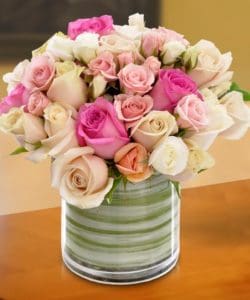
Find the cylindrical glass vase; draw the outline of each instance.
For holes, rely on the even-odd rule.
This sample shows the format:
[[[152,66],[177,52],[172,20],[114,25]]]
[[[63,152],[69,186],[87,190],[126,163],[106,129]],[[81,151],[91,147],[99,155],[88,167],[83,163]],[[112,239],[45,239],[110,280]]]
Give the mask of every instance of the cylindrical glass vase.
[[[63,201],[62,206],[62,254],[64,262],[70,270],[80,276],[92,281],[113,284],[131,284],[149,281],[159,277],[170,271],[175,265],[178,259],[179,252],[180,200],[175,186],[162,175],[156,175],[143,182],[135,184],[127,183],[126,187],[121,183],[113,194],[113,199],[110,204],[105,200],[100,207],[92,209],[82,210]]]

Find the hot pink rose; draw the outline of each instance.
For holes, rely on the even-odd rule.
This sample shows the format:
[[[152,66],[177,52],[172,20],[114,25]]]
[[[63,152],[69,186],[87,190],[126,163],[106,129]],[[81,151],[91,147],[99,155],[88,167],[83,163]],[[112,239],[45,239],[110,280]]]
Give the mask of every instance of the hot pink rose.
[[[209,120],[208,120],[206,104],[200,98],[193,94],[192,94],[182,98],[178,103],[176,107],[174,112],[178,115],[177,120],[178,125],[182,128],[189,128],[193,129],[197,131],[201,128],[202,128],[208,125]]]
[[[153,108],[156,110],[167,110],[172,112],[175,107],[180,99],[185,96],[189,94],[195,94],[201,97],[198,90],[196,83],[186,74],[182,71],[178,69],[161,69],[159,73],[159,77],[150,94],[154,100],[154,104]]]
[[[130,52],[124,52],[120,54],[117,57],[120,69],[121,69],[127,65],[131,63],[134,63],[135,61],[134,53]]]
[[[187,46],[189,43],[184,37],[183,35],[176,32],[172,30],[164,28],[165,27],[160,27],[156,29],[153,30],[158,33],[164,41],[164,43],[167,42],[174,41],[178,41],[182,43],[183,45]]]
[[[143,65],[136,65],[131,63],[126,66],[122,69],[120,71],[118,74],[118,79],[119,77],[121,87],[125,90],[126,93],[131,94],[137,94],[141,95],[145,94],[150,90],[152,89],[152,85],[154,82],[155,78],[153,72],[147,67]]]
[[[152,29],[143,34],[141,44],[141,50],[144,57],[154,56],[158,56],[159,52],[161,49],[164,43],[164,36],[156,31],[157,30]]]
[[[97,33],[101,35],[107,34],[111,32],[113,29],[113,20],[112,16],[108,15],[101,15],[103,16],[74,20],[76,21],[69,22],[68,27],[68,35],[71,39],[75,39],[78,35],[84,32],[88,32]]]
[[[158,58],[154,57],[155,56],[150,56],[149,58],[148,56],[144,63],[144,66],[148,67],[154,74],[155,75],[157,75],[160,69],[161,65],[161,63]]]
[[[90,70],[93,75],[98,75],[99,73],[108,81],[116,80],[117,79],[116,72],[116,65],[115,63],[113,54],[109,52],[105,51],[100,54],[94,59],[90,61],[89,65],[88,65]]]
[[[6,113],[13,107],[19,107],[25,105],[27,101],[27,94],[28,94],[26,89],[22,84],[18,84],[10,93],[9,95],[4,98],[3,99],[0,103],[0,115],[4,113]]]
[[[23,79],[21,81],[24,86],[31,91],[39,90],[42,91],[47,91],[55,75],[55,64],[54,60],[51,56],[45,55],[40,55],[32,58],[31,62],[28,64],[25,70]]]
[[[132,126],[133,126],[134,122],[135,121],[140,119],[141,118],[151,110],[153,106],[153,99],[148,95],[143,96],[137,95],[132,95],[120,94],[115,97],[114,106],[116,110],[118,118],[123,121],[126,122],[126,127],[128,128]]]
[[[43,92],[37,91],[35,92],[29,96],[28,103],[26,107],[26,110],[30,113],[37,116],[42,116],[45,108],[47,107],[50,102],[50,100],[42,93]]]
[[[125,128],[123,123],[117,119],[115,110],[112,104],[107,100],[103,98],[97,98],[95,102],[83,105],[80,109],[77,120],[76,131],[77,136],[80,146],[87,145],[91,147],[95,150],[95,154],[103,158],[108,159],[112,159],[116,151],[118,151],[121,147],[129,142],[129,139]]]

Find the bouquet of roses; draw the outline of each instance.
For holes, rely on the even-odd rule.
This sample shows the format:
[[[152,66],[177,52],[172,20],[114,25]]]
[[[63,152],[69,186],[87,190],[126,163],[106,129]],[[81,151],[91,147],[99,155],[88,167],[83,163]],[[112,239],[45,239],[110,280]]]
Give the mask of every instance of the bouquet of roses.
[[[8,85],[8,95],[0,103],[0,129],[5,132],[14,134],[21,145],[12,154],[27,152],[30,160],[37,162],[48,157],[52,158],[52,186],[59,188],[62,198],[72,204],[82,208],[92,208],[100,205],[104,199],[111,200],[113,191],[121,180],[137,183],[149,178],[155,173],[165,174],[167,180],[178,182],[188,179],[213,166],[214,161],[207,151],[218,135],[231,139],[238,139],[246,133],[250,123],[250,112],[243,100],[250,100],[250,95],[232,82],[233,71],[229,71],[232,60],[231,52],[222,54],[211,41],[202,40],[192,46],[180,33],[161,27],[152,29],[145,27],[143,15],[135,14],[129,17],[128,25],[114,25],[112,17],[107,15],[69,22],[67,35],[60,32],[55,34],[41,47],[33,51],[31,60],[25,60],[19,63],[12,72],[5,75],[3,79]]]

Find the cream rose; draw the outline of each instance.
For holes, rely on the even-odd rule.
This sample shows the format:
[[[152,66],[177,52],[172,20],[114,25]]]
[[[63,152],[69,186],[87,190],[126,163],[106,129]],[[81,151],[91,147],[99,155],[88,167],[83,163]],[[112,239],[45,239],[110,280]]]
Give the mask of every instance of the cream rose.
[[[94,155],[94,150],[89,147],[81,147],[71,149],[56,159],[52,164],[52,186],[59,189],[62,198],[69,203],[83,209],[87,209],[97,207],[102,203],[105,198],[105,195],[111,190],[113,183],[113,179],[108,177],[108,169],[104,160]]]
[[[232,139],[233,140],[242,138],[246,133],[250,125],[250,110],[248,106],[246,104],[243,99],[242,93],[234,91],[232,91],[224,96],[224,97],[220,99],[220,103],[226,108],[227,112],[232,118],[234,122],[234,124],[229,128],[221,133],[222,136],[228,139]]]
[[[202,88],[205,87],[211,87],[216,86],[226,81],[230,81],[233,75],[233,72],[227,70],[231,67],[230,66],[232,61],[232,56],[230,51],[222,55],[221,53],[211,41],[201,40],[194,46],[198,52],[197,64],[196,67],[189,72],[190,77],[196,82],[198,86]]]
[[[154,169],[160,173],[167,175],[174,176],[182,172],[186,168],[188,159],[188,155],[189,151],[186,145],[181,138],[173,136],[164,136],[157,144],[154,149],[150,156],[149,161],[149,165],[152,165]]]
[[[73,50],[74,44],[75,42],[68,38],[68,37],[61,33],[57,33],[50,38],[47,43],[46,51],[50,53],[54,58],[56,60],[62,60],[66,61],[70,60],[74,60]]]
[[[107,82],[103,76],[101,75],[97,75],[96,77],[95,75],[90,85],[90,91],[93,99],[95,99],[100,96],[103,95],[106,89]]]
[[[155,144],[164,136],[168,136],[177,133],[178,129],[176,121],[173,115],[172,115],[167,111],[151,111],[145,116],[139,120],[137,124],[133,127],[131,131],[131,135],[133,139],[144,146],[148,151],[152,151]]]
[[[125,52],[138,52],[139,50],[140,45],[140,41],[127,39],[116,34],[113,34],[109,35],[105,35],[100,38],[100,46],[98,50],[98,52],[109,51],[115,54],[119,54]]]
[[[77,147],[78,145],[75,132],[75,123],[76,111],[72,108],[63,106],[59,103],[54,102],[48,105],[44,111],[45,124],[44,127],[49,138],[41,140],[42,147],[30,154],[28,158],[33,161],[38,162],[49,157],[56,157],[61,154],[74,147]]]
[[[135,13],[135,14],[129,16],[128,18],[128,22],[129,26],[133,26],[137,27],[138,30],[144,30],[145,28],[144,14]]]
[[[184,140],[184,141],[188,147],[189,151],[187,165],[184,171],[175,176],[169,178],[172,180],[181,182],[189,180],[200,173],[201,172],[210,168],[214,166],[215,162],[213,158],[208,152],[201,148],[196,145],[196,144],[189,140]]]
[[[99,46],[99,34],[87,32],[81,33],[83,34],[78,35],[74,43],[73,50],[73,52],[75,56],[78,60],[82,61],[87,64],[93,59],[95,58],[97,54],[97,50]]]
[[[83,68],[75,65],[74,69],[59,76],[54,79],[47,93],[48,98],[53,101],[56,101],[61,103],[65,103],[72,106],[77,109],[86,102],[87,98],[87,86],[83,79],[80,76],[83,70]]]
[[[17,64],[13,71],[5,74],[3,77],[3,81],[8,84],[7,90],[8,92],[8,94],[20,83],[23,77],[25,70],[29,63],[30,62],[26,59],[21,62]]]
[[[21,108],[11,108],[8,113],[0,115],[0,128],[3,132],[15,134],[18,138],[19,142],[28,150],[32,150],[32,145],[39,142],[47,136],[46,132],[45,132],[42,119],[29,113],[25,113]]]

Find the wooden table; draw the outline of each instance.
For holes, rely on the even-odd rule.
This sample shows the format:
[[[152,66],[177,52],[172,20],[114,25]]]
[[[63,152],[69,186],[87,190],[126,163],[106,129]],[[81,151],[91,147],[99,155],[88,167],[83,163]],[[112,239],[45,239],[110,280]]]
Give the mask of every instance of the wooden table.
[[[4,216],[0,217],[0,300],[46,300],[51,299],[78,300],[82,299],[109,300],[172,299],[176,300],[181,299],[209,299],[213,300],[220,299],[250,300],[250,180],[191,189],[183,191],[182,212],[182,236],[181,257],[178,265],[173,271],[164,277],[149,283],[133,286],[106,286],[92,283],[79,278],[68,271],[62,262],[60,254],[60,208]]]

